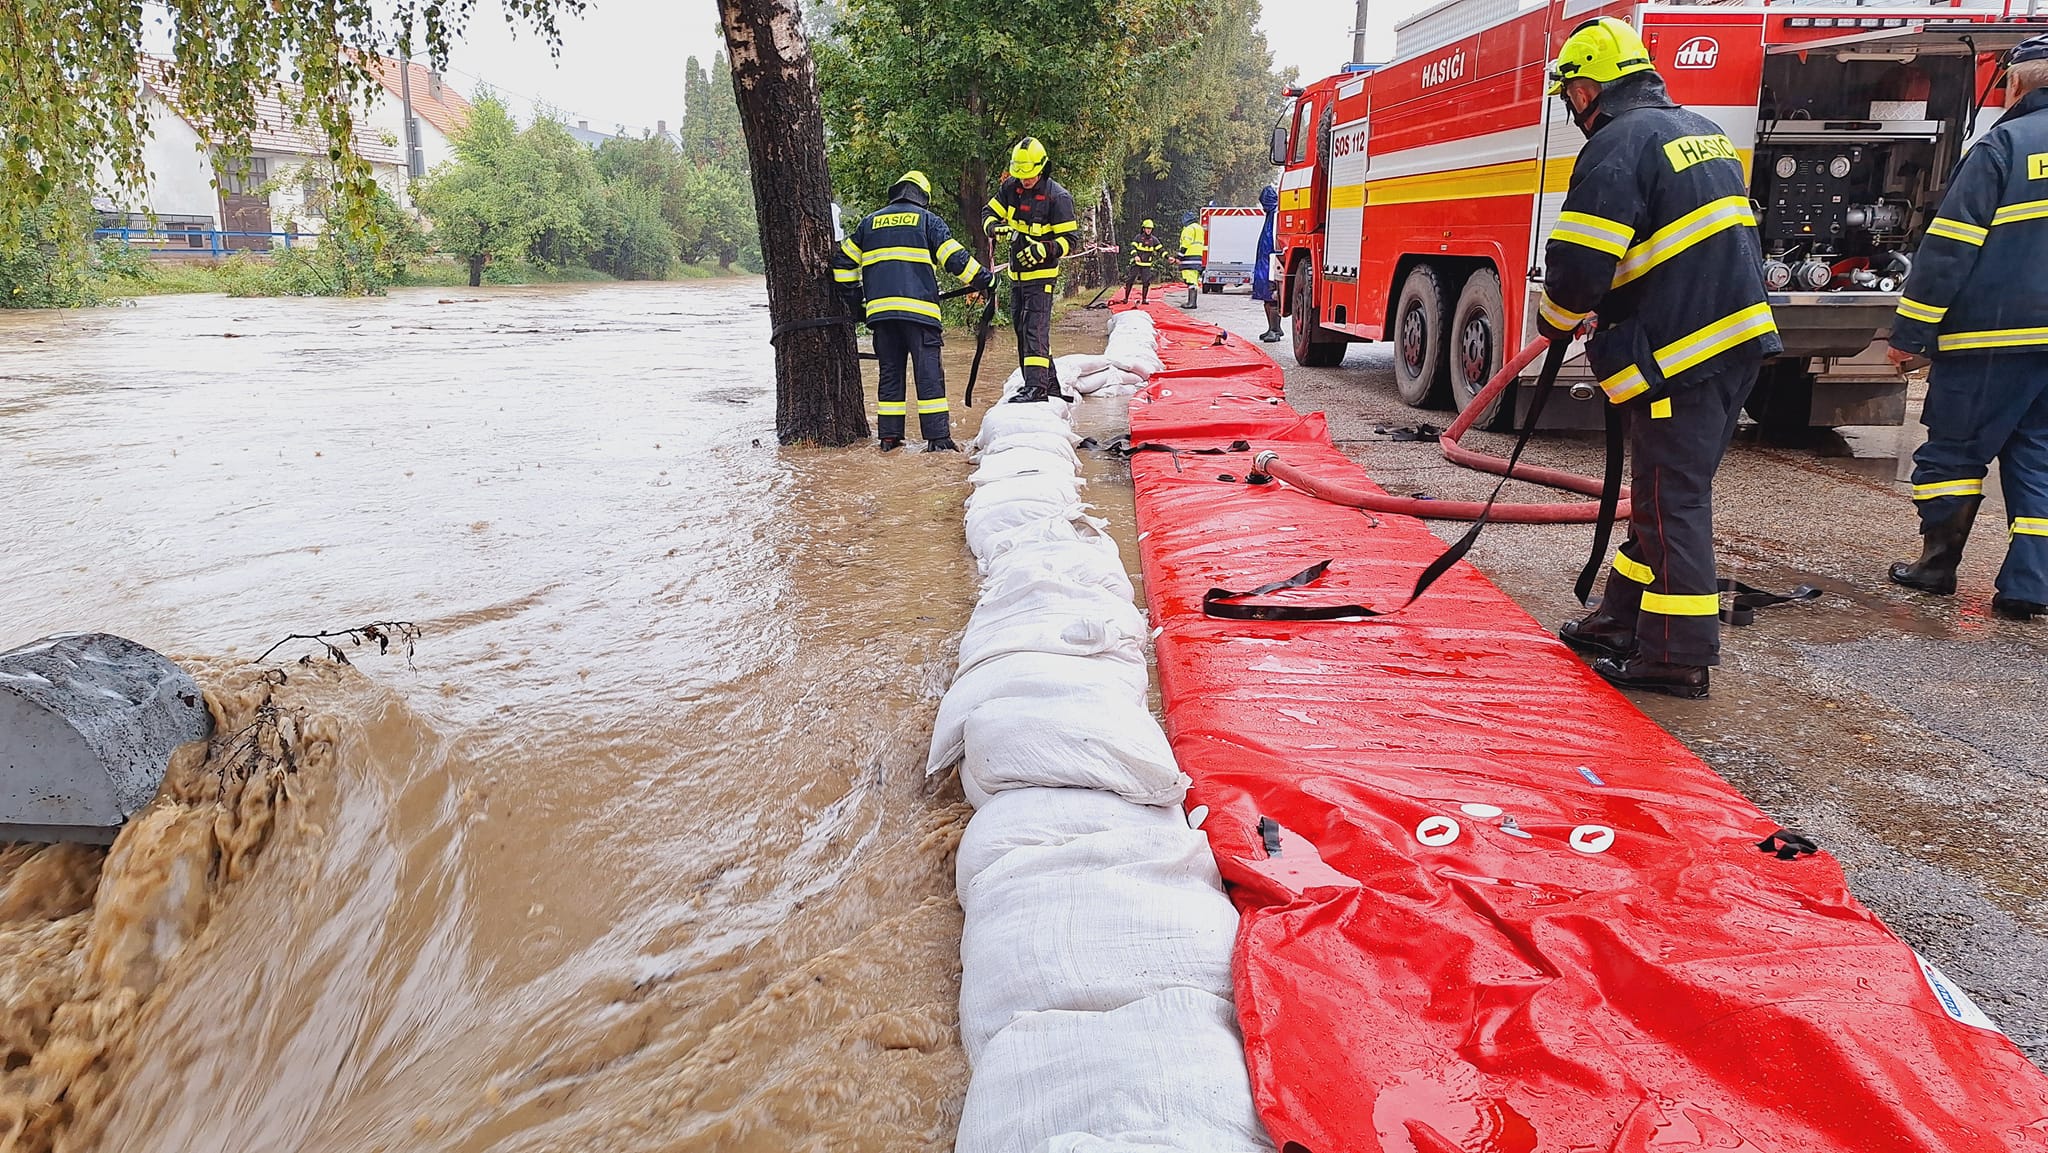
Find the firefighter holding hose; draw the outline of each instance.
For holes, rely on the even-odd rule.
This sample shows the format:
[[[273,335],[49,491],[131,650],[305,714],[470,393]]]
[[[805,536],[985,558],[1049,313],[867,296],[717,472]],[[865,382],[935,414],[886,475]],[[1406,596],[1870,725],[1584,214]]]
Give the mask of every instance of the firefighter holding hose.
[[[1965,156],[1914,260],[1890,338],[1892,360],[1902,366],[1917,355],[1933,358],[1923,417],[1929,439],[1915,454],[1913,485],[1923,543],[1921,559],[1891,566],[1893,582],[1944,596],[1955,592],[1958,565],[1984,496],[1983,481],[1992,458],[1999,458],[2011,538],[1991,606],[2000,617],[2024,621],[2048,612],[2048,275],[2041,267],[2048,246],[2048,36],[2036,36],[2013,48],[2007,62],[2008,111]]]
[[[1132,286],[1141,285],[1140,303],[1149,303],[1149,290],[1154,281],[1155,268],[1164,248],[1155,231],[1155,222],[1151,219],[1144,219],[1140,234],[1130,242],[1131,260],[1120,303],[1128,303]]]
[[[1011,236],[1012,319],[1016,329],[1024,386],[1011,402],[1040,402],[1063,396],[1052,364],[1050,332],[1060,261],[1074,251],[1079,226],[1071,194],[1047,175],[1049,153],[1039,140],[1027,136],[1012,151],[1008,173],[983,210],[982,229],[994,241],[1007,231]]]
[[[1552,341],[1566,341],[1597,312],[1585,354],[1632,449],[1632,517],[1595,612],[1559,630],[1567,645],[1597,657],[1593,669],[1618,687],[1703,699],[1719,652],[1719,600],[1712,525],[1711,485],[1763,360],[1782,348],[1767,300],[1753,212],[1738,150],[1716,124],[1673,103],[1638,33],[1619,19],[1601,17],[1577,26],[1551,66],[1549,93],[1559,95],[1588,141],[1574,164],[1560,218],[1547,240],[1539,325]]]

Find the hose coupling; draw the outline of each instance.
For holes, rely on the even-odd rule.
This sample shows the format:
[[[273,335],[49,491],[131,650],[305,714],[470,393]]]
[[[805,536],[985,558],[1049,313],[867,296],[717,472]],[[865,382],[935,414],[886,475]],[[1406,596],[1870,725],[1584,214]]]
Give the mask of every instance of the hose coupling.
[[[1252,483],[1262,483],[1269,478],[1268,465],[1279,458],[1277,452],[1272,450],[1265,450],[1260,452],[1254,457],[1250,475],[1247,479]],[[1260,478],[1255,481],[1251,478]]]
[[[1574,401],[1588,401],[1594,399],[1597,394],[1594,384],[1583,381],[1570,385],[1569,394]]]

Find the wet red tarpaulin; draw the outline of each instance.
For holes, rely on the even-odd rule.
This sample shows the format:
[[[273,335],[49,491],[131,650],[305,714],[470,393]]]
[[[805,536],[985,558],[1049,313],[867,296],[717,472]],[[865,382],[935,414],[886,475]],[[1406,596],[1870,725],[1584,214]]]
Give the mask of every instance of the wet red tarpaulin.
[[[1471,566],[1459,564],[1414,607],[1384,622],[1271,622],[1210,619],[1201,604],[1212,586],[1245,590],[1331,560],[1321,581],[1265,599],[1302,604],[1396,605],[1444,545],[1418,521],[1325,504],[1277,484],[1246,486],[1251,452],[1180,453],[1133,456],[1143,566],[1170,735],[1243,918],[1234,972],[1256,1100],[1274,1140],[1316,1153],[1693,1153],[2003,1153],[2048,1150],[2048,1080],[1956,990],[1852,897],[1832,856],[1782,860],[1757,846],[1779,826],[1603,682]],[[1279,447],[1289,462],[1356,485],[1365,474],[1330,444],[1322,420],[1284,404],[1282,371],[1252,344],[1154,305],[1167,370],[1132,402],[1132,441],[1180,448]]]

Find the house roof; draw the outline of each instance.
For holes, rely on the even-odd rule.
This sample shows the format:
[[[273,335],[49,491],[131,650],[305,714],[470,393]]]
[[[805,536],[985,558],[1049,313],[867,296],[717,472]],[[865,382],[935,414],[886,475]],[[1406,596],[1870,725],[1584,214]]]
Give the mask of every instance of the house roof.
[[[394,96],[402,95],[404,71],[409,69],[412,104],[415,115],[426,121],[445,136],[451,136],[466,125],[473,106],[437,73],[425,65],[378,56],[367,61],[368,71]]]
[[[248,141],[253,152],[324,158],[330,153],[325,133],[315,124],[299,124],[282,97],[299,95],[299,87],[282,83],[255,95],[255,125]],[[193,114],[185,107],[168,59],[153,57],[146,59],[143,74],[145,84],[211,143],[224,143],[209,118]],[[404,165],[404,156],[398,144],[367,134],[358,128],[351,148],[359,157],[374,164]]]

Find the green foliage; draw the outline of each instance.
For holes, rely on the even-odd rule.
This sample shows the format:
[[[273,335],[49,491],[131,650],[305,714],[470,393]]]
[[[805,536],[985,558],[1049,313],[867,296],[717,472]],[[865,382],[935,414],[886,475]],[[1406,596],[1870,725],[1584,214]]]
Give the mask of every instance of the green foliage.
[[[15,308],[74,307],[98,303],[102,299],[104,272],[94,250],[82,239],[90,234],[93,216],[89,198],[75,192],[61,192],[47,197],[21,219],[16,243],[0,248],[0,307]]]
[[[657,190],[623,181],[604,186],[604,217],[600,233],[591,253],[590,265],[620,279],[649,280],[665,278],[676,259],[675,239],[661,213]]]
[[[150,132],[144,82],[152,66],[142,54],[145,20],[167,20],[173,51],[164,77],[180,91],[183,112],[208,124],[230,155],[244,155],[259,118],[258,100],[289,84],[284,93],[295,120],[320,129],[331,142],[345,216],[358,226],[370,221],[375,186],[368,165],[349,150],[360,111],[379,86],[363,63],[373,55],[398,55],[398,45],[423,38],[432,62],[445,66],[450,41],[474,13],[478,0],[333,0],[256,3],[246,0],[181,0],[163,7],[130,0],[7,0],[0,8],[0,125],[6,125],[7,147],[0,150],[0,252],[17,253],[53,226],[59,243],[80,240],[80,221],[65,217],[35,223],[33,219],[59,190],[76,188],[141,194],[146,176],[142,148]],[[506,21],[535,31],[550,45],[559,46],[558,14],[579,15],[586,0],[502,0]],[[112,188],[97,188],[107,174]]]

